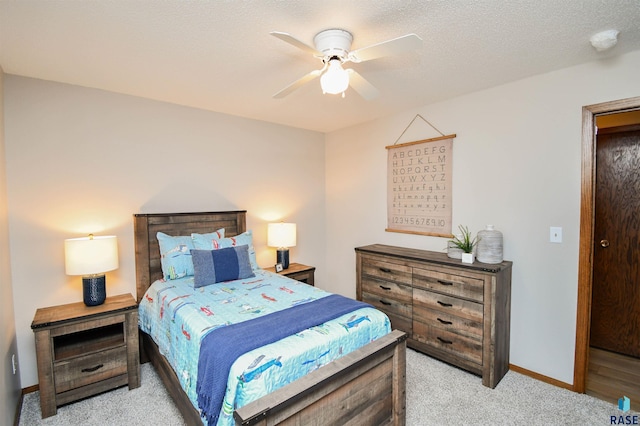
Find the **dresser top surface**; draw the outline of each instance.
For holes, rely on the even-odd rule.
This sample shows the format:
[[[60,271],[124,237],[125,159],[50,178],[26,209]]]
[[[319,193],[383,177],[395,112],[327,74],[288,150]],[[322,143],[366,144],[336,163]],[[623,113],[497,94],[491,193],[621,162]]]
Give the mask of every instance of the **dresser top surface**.
[[[446,253],[426,250],[416,249],[380,244],[374,244],[355,248],[356,252],[361,252],[403,258],[419,261],[426,261],[449,266],[466,268],[477,271],[495,273],[505,269],[511,268],[513,262],[505,260],[497,264],[489,264],[476,261],[472,264],[464,263],[457,259],[449,258]]]

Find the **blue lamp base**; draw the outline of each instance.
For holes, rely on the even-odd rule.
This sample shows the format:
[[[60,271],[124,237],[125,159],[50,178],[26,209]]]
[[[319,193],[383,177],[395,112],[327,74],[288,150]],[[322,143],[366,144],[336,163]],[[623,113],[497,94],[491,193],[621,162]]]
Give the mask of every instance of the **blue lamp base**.
[[[102,275],[97,275],[85,276],[82,278],[83,284],[83,300],[86,306],[95,306],[103,304],[106,298],[106,279],[104,274]]]
[[[289,265],[289,249],[287,248],[278,248],[277,251],[277,263],[278,263],[282,264],[283,268],[284,269],[288,269]]]

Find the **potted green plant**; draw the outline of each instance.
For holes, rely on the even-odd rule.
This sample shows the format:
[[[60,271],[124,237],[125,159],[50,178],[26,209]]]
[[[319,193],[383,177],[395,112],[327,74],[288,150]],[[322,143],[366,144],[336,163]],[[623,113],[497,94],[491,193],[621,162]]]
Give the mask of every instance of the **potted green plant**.
[[[473,238],[471,237],[471,233],[467,227],[459,225],[460,234],[454,237],[450,242],[451,243],[462,251],[462,257],[461,259],[463,263],[474,263],[474,255],[473,250],[478,241],[477,236]]]

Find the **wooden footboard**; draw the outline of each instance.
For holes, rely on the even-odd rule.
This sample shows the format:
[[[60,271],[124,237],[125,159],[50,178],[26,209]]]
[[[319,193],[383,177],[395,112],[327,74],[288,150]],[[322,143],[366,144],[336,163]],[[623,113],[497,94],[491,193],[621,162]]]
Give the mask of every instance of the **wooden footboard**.
[[[405,333],[398,331],[393,332],[367,345],[334,361],[286,386],[236,410],[234,414],[236,424],[265,426],[278,424],[305,425],[348,425],[352,424],[365,425],[404,425],[406,419],[405,400],[406,354]]]
[[[397,330],[369,344],[334,361],[288,385],[236,410],[234,414],[237,425],[262,425],[291,424],[318,425],[347,424],[381,425],[385,424],[403,426],[406,421],[406,334]],[[177,377],[167,361],[159,352],[156,345],[146,333],[141,332],[144,349],[187,423],[191,425],[202,424],[199,414],[181,388]]]

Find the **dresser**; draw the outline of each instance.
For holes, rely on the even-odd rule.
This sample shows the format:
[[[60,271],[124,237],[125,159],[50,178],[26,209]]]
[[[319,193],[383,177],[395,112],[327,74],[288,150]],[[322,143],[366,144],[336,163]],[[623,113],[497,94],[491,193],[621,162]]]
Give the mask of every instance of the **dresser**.
[[[507,261],[497,264],[472,263],[466,264],[443,253],[378,244],[356,248],[357,298],[376,307],[388,315],[393,328],[406,332],[409,337],[407,344],[412,348],[481,376],[483,385],[493,389],[509,369],[510,313],[511,274],[512,262]]]

